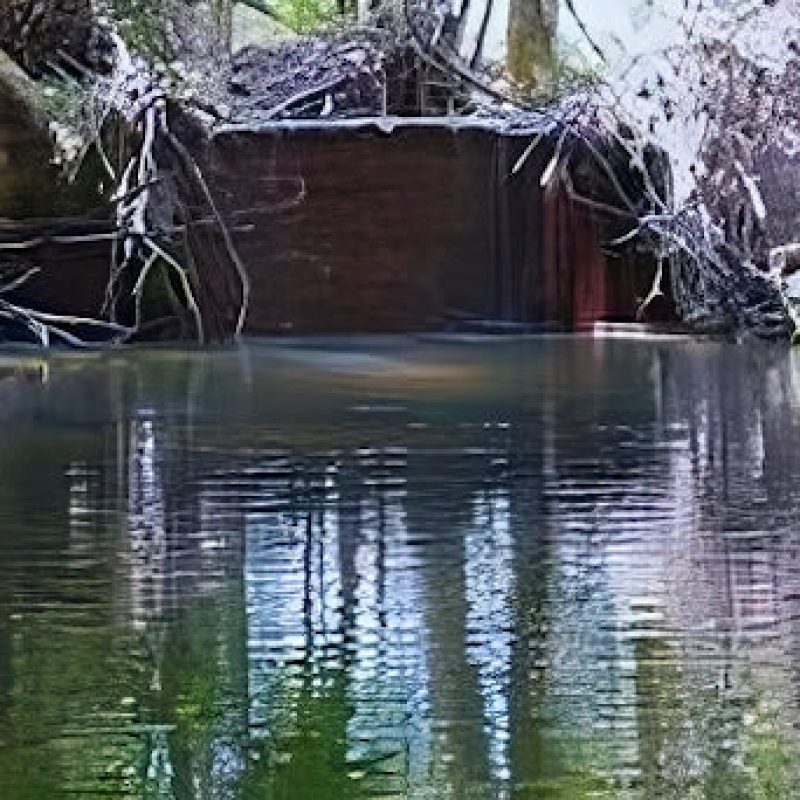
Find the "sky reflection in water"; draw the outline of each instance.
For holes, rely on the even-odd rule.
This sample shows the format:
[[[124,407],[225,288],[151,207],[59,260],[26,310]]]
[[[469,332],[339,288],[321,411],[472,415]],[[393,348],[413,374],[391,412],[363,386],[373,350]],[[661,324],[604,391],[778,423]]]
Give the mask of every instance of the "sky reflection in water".
[[[504,343],[415,343],[405,339],[268,345],[208,354],[153,351],[106,357],[54,359],[0,385],[0,799],[84,797],[316,800],[379,797],[446,800],[557,798],[785,798],[796,796],[800,699],[800,359],[786,351],[683,341],[633,342],[556,338]]]

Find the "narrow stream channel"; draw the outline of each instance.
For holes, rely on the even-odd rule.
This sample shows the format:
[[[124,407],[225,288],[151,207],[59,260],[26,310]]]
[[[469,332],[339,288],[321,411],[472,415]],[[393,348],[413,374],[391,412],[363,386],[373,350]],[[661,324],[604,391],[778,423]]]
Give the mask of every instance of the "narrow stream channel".
[[[800,797],[800,355],[783,349],[675,339],[635,341],[548,337],[515,341],[414,341],[402,338],[259,343],[219,353],[146,350],[103,356],[6,359],[0,390],[0,799],[114,798],[340,800],[377,797],[416,800],[778,798]]]

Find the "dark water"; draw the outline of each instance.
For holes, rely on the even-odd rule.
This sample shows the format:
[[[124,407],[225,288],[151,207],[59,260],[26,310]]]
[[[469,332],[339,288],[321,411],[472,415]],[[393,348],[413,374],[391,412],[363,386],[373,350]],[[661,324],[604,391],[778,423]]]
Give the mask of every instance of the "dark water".
[[[394,341],[265,346],[215,354],[154,353],[0,363],[0,794],[0,799],[120,798],[500,800],[504,798],[800,798],[800,353],[711,343],[555,338],[503,343]]]

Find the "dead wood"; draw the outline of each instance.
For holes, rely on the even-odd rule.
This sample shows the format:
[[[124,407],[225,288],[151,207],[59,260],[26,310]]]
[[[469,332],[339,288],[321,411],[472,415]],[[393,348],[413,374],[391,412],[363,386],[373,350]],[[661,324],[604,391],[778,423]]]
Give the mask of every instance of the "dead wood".
[[[249,48],[214,66],[224,85],[224,100],[200,96],[130,51],[112,24],[95,18],[90,0],[12,0],[0,13],[0,81],[35,115],[41,115],[35,78],[47,72],[82,85],[88,99],[75,164],[90,150],[96,151],[114,187],[110,214],[103,220],[70,220],[11,230],[0,223],[0,252],[27,258],[43,245],[108,240],[111,264],[103,324],[114,343],[135,337],[151,323],[145,298],[148,288],[160,287],[181,330],[202,342],[229,341],[243,332],[249,301],[249,278],[235,245],[230,221],[204,176],[204,142],[219,119],[256,124],[276,119],[348,117],[357,114],[479,113],[491,116],[500,128],[531,130],[531,141],[512,172],[516,173],[543,142],[555,147],[540,180],[544,191],[559,183],[571,199],[609,220],[610,248],[636,247],[652,255],[653,283],[639,305],[639,313],[668,291],[680,316],[694,327],[746,331],[770,338],[786,338],[794,328],[796,315],[783,290],[786,268],[777,277],[778,248],[792,239],[776,240],[772,214],[759,189],[758,166],[769,155],[768,141],[751,127],[736,102],[719,107],[720,131],[736,130],[736,137],[722,135],[705,143],[705,166],[718,185],[705,184],[692,202],[678,206],[671,193],[669,159],[616,108],[591,97],[563,98],[547,108],[527,109],[506,94],[489,75],[462,59],[440,3],[405,0],[400,14],[382,22],[379,13],[372,28],[303,39],[266,48]],[[44,343],[51,335],[74,344],[73,321],[48,318],[12,305],[0,306],[0,317],[18,323]],[[8,278],[14,288],[27,279],[29,262]],[[578,24],[601,57],[603,53],[576,14]],[[770,89],[788,88],[797,71]],[[57,34],[72,13],[68,35]]]

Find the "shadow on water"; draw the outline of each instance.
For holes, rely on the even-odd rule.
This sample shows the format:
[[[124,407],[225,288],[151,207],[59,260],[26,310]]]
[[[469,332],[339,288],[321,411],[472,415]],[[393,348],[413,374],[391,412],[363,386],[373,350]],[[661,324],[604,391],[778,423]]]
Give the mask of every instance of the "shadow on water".
[[[499,344],[370,340],[261,345],[216,354],[148,351],[83,359],[52,359],[0,383],[0,797],[15,800],[85,797],[313,800],[382,797],[447,800],[562,798],[786,798],[798,795],[800,532],[800,359],[783,351],[686,341],[628,342],[556,337]]]

